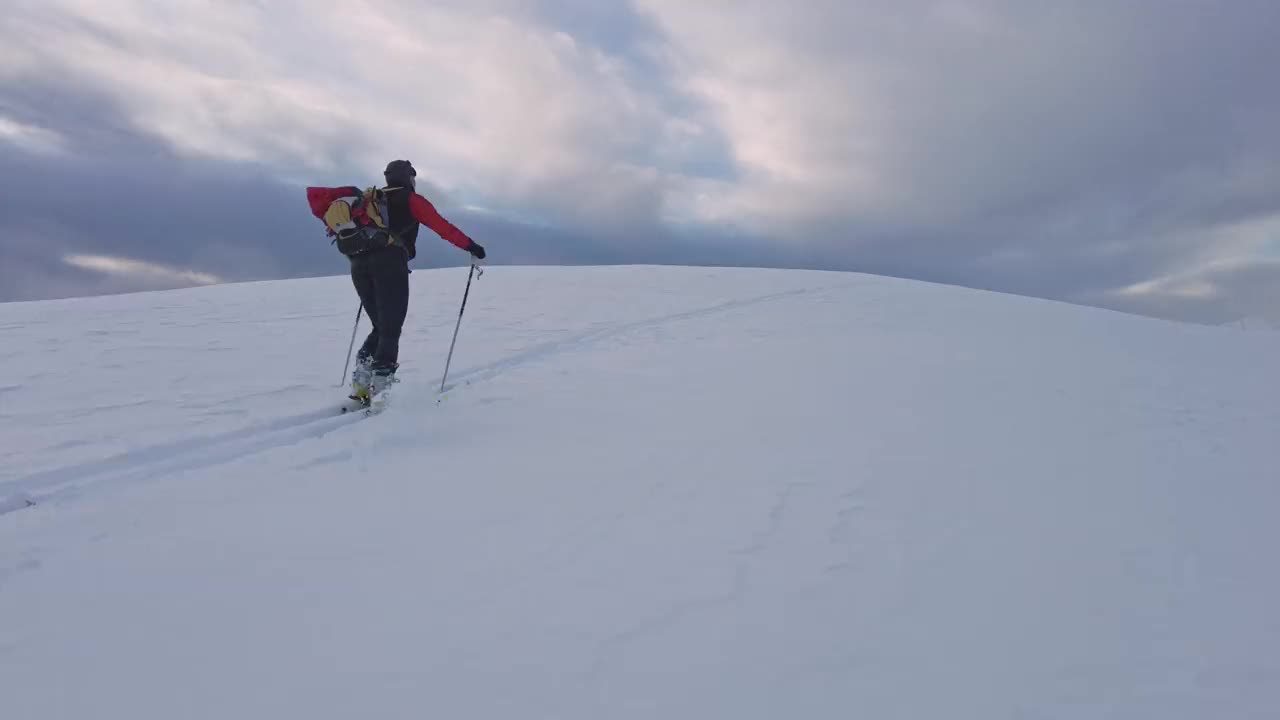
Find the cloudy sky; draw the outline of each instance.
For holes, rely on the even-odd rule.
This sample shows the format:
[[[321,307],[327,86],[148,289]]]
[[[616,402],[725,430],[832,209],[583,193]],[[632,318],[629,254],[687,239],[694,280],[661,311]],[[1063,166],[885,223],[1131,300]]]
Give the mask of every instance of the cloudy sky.
[[[305,206],[304,185],[376,183],[387,160],[407,157],[420,169],[420,188],[449,219],[489,248],[494,263],[674,263],[808,267],[883,273],[1207,322],[1280,312],[1280,94],[1273,77],[1280,60],[1280,4],[1270,0],[683,0],[343,0],[8,0],[0,27],[0,300],[36,299],[239,280],[341,274],[346,268]],[[455,250],[428,232],[420,237],[419,267],[464,263]]]

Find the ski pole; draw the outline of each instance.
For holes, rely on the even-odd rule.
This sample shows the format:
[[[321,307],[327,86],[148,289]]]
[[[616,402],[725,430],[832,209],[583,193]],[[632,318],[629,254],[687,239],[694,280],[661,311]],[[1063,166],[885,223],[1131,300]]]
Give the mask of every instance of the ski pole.
[[[461,321],[469,293],[472,277],[475,273],[476,269],[476,265],[472,262],[470,269],[462,303],[459,313],[457,322],[451,343],[441,384],[440,393],[444,392],[448,372]]]
[[[343,372],[342,378],[337,386],[341,387],[346,381],[351,355],[354,345],[354,341],[357,331],[360,317],[363,308],[363,304],[361,300],[357,313],[347,357]]]

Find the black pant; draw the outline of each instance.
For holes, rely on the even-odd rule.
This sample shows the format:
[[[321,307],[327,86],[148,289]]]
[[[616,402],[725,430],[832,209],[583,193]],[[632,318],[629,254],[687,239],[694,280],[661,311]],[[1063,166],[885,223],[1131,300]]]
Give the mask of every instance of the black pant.
[[[362,361],[370,359],[373,370],[395,370],[398,366],[398,347],[403,324],[407,314],[409,295],[409,272],[407,255],[400,247],[392,246],[360,254],[351,258],[351,274],[354,285],[373,327],[356,356]]]

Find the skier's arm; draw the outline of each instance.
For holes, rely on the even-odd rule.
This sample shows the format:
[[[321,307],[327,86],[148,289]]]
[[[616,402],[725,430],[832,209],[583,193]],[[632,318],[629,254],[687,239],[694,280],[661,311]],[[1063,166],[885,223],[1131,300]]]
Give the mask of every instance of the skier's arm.
[[[360,190],[353,186],[331,188],[327,187],[308,187],[306,191],[309,205],[314,216],[322,219],[330,204],[336,199],[360,194]]]
[[[413,192],[409,202],[411,211],[416,220],[429,228],[441,237],[462,250],[470,251],[474,243],[468,236],[441,216],[434,206],[425,197]]]

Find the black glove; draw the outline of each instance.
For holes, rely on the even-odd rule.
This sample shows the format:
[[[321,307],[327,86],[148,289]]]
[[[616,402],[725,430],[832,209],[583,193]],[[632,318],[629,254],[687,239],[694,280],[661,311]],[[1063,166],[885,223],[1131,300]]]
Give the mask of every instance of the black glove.
[[[468,248],[468,252],[478,259],[484,259],[486,255],[484,248],[473,240]]]

